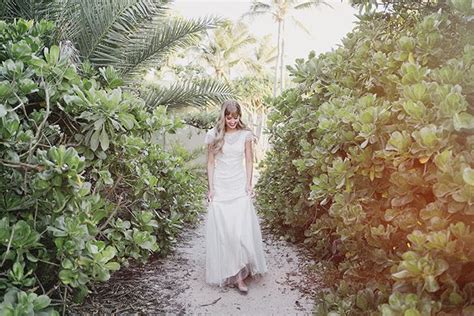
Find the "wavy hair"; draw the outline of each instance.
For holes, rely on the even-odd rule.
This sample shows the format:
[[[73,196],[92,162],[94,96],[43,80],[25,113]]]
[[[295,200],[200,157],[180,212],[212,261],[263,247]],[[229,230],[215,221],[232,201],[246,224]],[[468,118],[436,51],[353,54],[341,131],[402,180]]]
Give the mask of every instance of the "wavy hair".
[[[226,125],[225,118],[228,114],[229,115],[237,114],[239,118],[238,124],[237,124],[236,128],[240,130],[247,130],[251,131],[249,127],[242,121],[242,112],[240,104],[234,100],[227,100],[222,103],[220,114],[215,127],[214,126],[215,133],[215,137],[212,146],[214,153],[222,152],[222,148],[224,144],[225,129]]]

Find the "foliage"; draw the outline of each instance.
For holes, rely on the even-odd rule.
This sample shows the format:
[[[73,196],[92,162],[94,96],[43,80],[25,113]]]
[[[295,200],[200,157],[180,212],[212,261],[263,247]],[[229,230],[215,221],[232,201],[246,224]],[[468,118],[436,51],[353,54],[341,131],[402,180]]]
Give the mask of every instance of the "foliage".
[[[12,23],[0,22],[0,190],[0,265],[5,273],[0,274],[0,294],[5,295],[1,308],[2,312],[16,314],[48,312],[49,301],[46,292],[55,300],[61,296],[65,300],[71,292],[78,301],[88,294],[91,282],[108,280],[112,272],[127,264],[129,259],[145,260],[151,253],[166,254],[177,233],[185,222],[191,222],[202,207],[200,199],[204,189],[201,180],[186,167],[187,155],[178,151],[166,151],[154,141],[153,136],[156,131],[171,133],[182,126],[180,119],[169,117],[164,107],[147,108],[144,101],[125,89],[120,75],[112,67],[100,68],[98,74],[85,62],[80,73],[58,46],[45,46],[55,28],[51,22],[34,22],[20,19]]]
[[[206,30],[216,26],[220,19],[212,17],[193,19],[185,19],[174,17],[170,14],[169,0],[122,0],[112,1],[100,0],[96,1],[80,0],[45,0],[39,1],[5,0],[4,12],[0,12],[0,17],[11,20],[21,17],[38,21],[45,18],[55,23],[55,28],[51,30],[50,40],[46,44],[60,43],[61,53],[78,66],[82,63],[90,63],[96,67],[107,67],[112,66],[129,87],[133,85],[140,91],[140,78],[152,67],[159,68],[163,66],[171,55],[181,50],[197,44]],[[170,87],[160,86],[150,91],[146,89],[140,92],[152,106],[165,105],[182,106],[192,102],[194,106],[199,106],[203,103],[219,104],[228,97],[230,90],[228,86],[221,83],[208,80],[192,83],[187,76],[180,84]],[[168,102],[156,104],[156,100]]]
[[[205,130],[209,130],[215,126],[218,119],[218,113],[217,111],[213,111],[207,112],[200,111],[198,112],[194,112],[186,113],[183,117],[184,122],[189,125]]]
[[[471,0],[426,0],[422,1],[416,0],[351,0],[352,4],[361,8],[369,12],[375,9],[382,7],[386,10],[398,11],[399,12],[420,11],[435,12],[440,9],[449,9],[450,5],[457,9],[467,10],[471,9]]]
[[[318,313],[358,314],[407,315],[428,315],[443,312],[453,314],[469,313],[473,309],[474,221],[474,156],[474,38],[471,32],[473,25],[457,8],[428,15],[414,15],[401,24],[398,15],[380,17],[376,15],[360,21],[355,31],[345,38],[341,47],[332,52],[298,61],[290,71],[299,87],[286,92],[274,102],[275,110],[271,113],[269,127],[273,149],[261,166],[265,168],[257,185],[258,203],[267,221],[279,227],[291,239],[305,242],[319,258],[333,261],[339,272],[340,280],[331,293],[323,294]],[[392,32],[392,22],[398,26],[398,32]]]
[[[48,308],[51,302],[51,300],[48,296],[44,295],[39,296],[34,293],[28,293],[12,288],[7,291],[0,304],[0,310],[1,314],[6,316],[21,315],[59,315],[58,311],[54,311],[51,307]]]
[[[254,63],[246,50],[249,45],[255,44],[256,38],[249,33],[248,26],[241,21],[234,24],[230,21],[225,21],[209,35],[208,40],[201,44],[199,48],[201,51],[201,57],[205,63],[209,65],[214,70],[215,76],[219,79],[223,79],[228,82],[231,78],[231,70],[237,66],[251,67]]]
[[[29,19],[41,20],[45,18],[55,23],[54,36],[56,41],[68,40],[72,42],[79,51],[82,58],[100,67],[112,66],[123,74],[132,74],[164,60],[165,56],[179,48],[186,47],[197,42],[202,32],[216,24],[217,20],[213,18],[206,18],[194,20],[188,20],[168,17],[167,13],[169,9],[168,0],[122,0],[114,1],[52,0],[42,1],[33,4],[29,1],[17,0],[5,0],[6,13],[4,13],[5,18],[11,19],[22,17]]]
[[[231,99],[234,95],[232,89],[227,83],[211,78],[183,82],[175,82],[170,87],[165,88],[159,85],[151,84],[142,89],[141,93],[148,107],[153,107],[158,105],[162,105],[171,108],[182,108],[186,106],[191,106],[203,108],[209,105],[214,105],[222,103],[227,99]]]

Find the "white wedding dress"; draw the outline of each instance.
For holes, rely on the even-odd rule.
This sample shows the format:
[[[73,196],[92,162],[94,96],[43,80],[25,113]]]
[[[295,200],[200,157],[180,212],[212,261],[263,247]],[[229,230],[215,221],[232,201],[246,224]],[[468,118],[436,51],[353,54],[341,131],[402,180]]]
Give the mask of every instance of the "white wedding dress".
[[[206,221],[206,282],[210,284],[223,285],[233,284],[239,277],[243,279],[249,275],[260,275],[266,272],[267,268],[264,256],[261,233],[258,219],[251,199],[246,192],[246,174],[244,164],[245,140],[251,140],[253,136],[249,130],[240,130],[233,133],[226,134],[222,152],[215,155],[214,183],[214,199],[209,203]],[[204,143],[209,144],[214,140],[215,132],[212,128],[206,135]]]

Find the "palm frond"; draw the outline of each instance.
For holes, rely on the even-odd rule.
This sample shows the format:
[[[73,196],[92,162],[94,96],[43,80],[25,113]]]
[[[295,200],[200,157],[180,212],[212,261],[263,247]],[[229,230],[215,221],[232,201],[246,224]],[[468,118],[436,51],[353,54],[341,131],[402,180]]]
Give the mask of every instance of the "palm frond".
[[[42,18],[46,18],[54,13],[54,8],[57,1],[45,0],[4,0],[1,2],[2,12],[2,19],[12,19],[18,17],[26,19],[33,19],[38,20]]]
[[[272,43],[272,39],[271,35],[265,35],[265,36],[260,39],[262,40],[259,40],[259,46],[256,48],[255,53],[255,57],[258,62],[262,64],[269,64],[273,62],[274,62],[277,57],[277,47]]]
[[[17,18],[40,20],[45,19],[52,21],[56,24],[55,32],[53,35],[55,43],[62,40],[71,40],[77,33],[79,23],[78,22],[78,14],[80,7],[80,2],[77,0],[3,0],[0,4],[0,19],[11,20]]]
[[[311,35],[311,33],[305,25],[299,20],[296,17],[292,16],[291,15],[291,20],[292,20],[294,24],[304,31],[306,34]]]
[[[269,11],[263,10],[260,10],[256,11],[250,11],[243,14],[241,18],[244,18],[249,17],[251,20],[259,16],[266,15],[270,13]],[[273,17],[273,14],[272,15]]]
[[[257,11],[267,11],[271,10],[271,5],[268,4],[264,2],[258,1],[253,1],[250,7],[250,10],[248,10],[252,12]]]
[[[181,48],[188,47],[197,43],[201,36],[207,29],[215,27],[220,20],[214,17],[205,17],[191,20],[183,19],[166,19],[160,18],[154,19],[145,27],[133,35],[125,50],[125,60],[122,61],[122,65],[117,65],[121,72],[128,76],[132,76],[145,68],[153,65],[161,61],[169,54]]]
[[[160,87],[155,87],[146,89],[141,92],[147,106],[152,108],[159,106],[177,107],[188,106],[202,107],[202,106],[219,104],[228,99],[236,97],[229,85],[223,82],[212,79],[206,79],[196,82],[175,83],[170,88]]]
[[[249,11],[243,14],[241,18],[245,18],[248,17],[252,19],[256,17],[261,15],[265,15],[271,13],[272,6],[266,3],[259,1],[253,1],[250,7]]]
[[[310,1],[307,1],[305,2],[294,6],[293,8],[297,10],[302,10],[316,7],[321,5],[325,5],[331,7],[329,8],[333,8],[330,4],[325,1],[321,0],[314,0]]]
[[[256,43],[256,39],[249,35],[246,37],[237,38],[235,42],[233,42],[232,46],[227,48],[224,52],[224,58],[230,58],[232,54],[233,54],[243,49],[249,45]]]
[[[166,9],[153,0],[79,0],[81,4],[79,19],[81,28],[79,35],[75,40],[84,58],[89,60],[97,66],[117,65],[123,62],[124,54],[123,48],[128,45],[130,36],[134,33],[141,24],[151,19],[154,15],[163,14]]]

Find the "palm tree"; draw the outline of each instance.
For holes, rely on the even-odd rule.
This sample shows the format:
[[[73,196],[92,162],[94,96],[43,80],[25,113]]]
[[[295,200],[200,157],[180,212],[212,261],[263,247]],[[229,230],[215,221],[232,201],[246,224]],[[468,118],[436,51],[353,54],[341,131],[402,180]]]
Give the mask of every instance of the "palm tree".
[[[248,63],[248,67],[251,71],[251,75],[259,77],[268,77],[273,67],[272,66],[277,58],[277,47],[271,43],[272,39],[270,33],[260,38],[257,38],[257,46],[255,46],[252,55],[252,63]]]
[[[141,74],[152,66],[159,68],[169,55],[181,49],[197,44],[206,30],[216,27],[219,20],[212,17],[194,19],[172,18],[168,13],[170,0],[10,0],[0,0],[2,7],[0,19],[12,19],[20,17],[39,20],[45,18],[53,21],[56,25],[55,42],[70,42],[77,49],[82,61],[88,60],[96,67],[112,66],[117,69],[126,82],[131,83]],[[189,101],[189,92],[198,91],[204,99],[219,102],[228,95],[219,95],[219,91],[226,90],[214,84],[206,83],[200,88],[185,84],[180,86],[182,93],[175,93],[176,98],[186,95],[184,104]],[[170,92],[158,88],[152,98],[147,90],[148,100],[166,100],[174,104],[180,104],[179,100],[170,98]],[[182,91],[189,87],[190,91]],[[180,88],[176,86],[174,91]]]
[[[247,25],[241,22],[233,23],[230,21],[225,21],[222,26],[214,30],[209,36],[208,40],[200,46],[203,60],[214,70],[215,74],[218,79],[223,79],[227,82],[230,82],[230,75],[232,68],[241,65],[250,68],[254,66],[248,50],[248,46],[255,43],[256,39],[252,36],[249,33]]]
[[[295,11],[307,9],[316,7],[322,4],[330,6],[325,1],[321,0],[300,1],[298,0],[271,0],[266,2],[253,0],[249,11],[244,15],[247,16],[254,17],[260,15],[271,15],[276,22],[278,27],[277,44],[277,58],[275,62],[275,78],[273,90],[273,94],[275,97],[277,93],[278,83],[280,84],[279,88],[279,92],[283,91],[284,83],[283,73],[284,69],[284,52],[285,24],[287,19],[291,18],[298,26],[303,27],[303,25],[295,18],[294,13]]]

